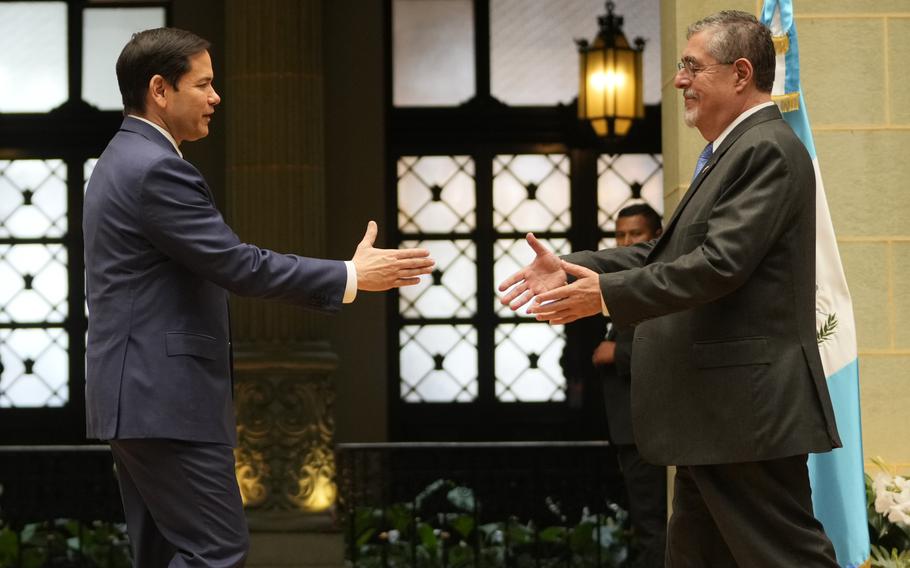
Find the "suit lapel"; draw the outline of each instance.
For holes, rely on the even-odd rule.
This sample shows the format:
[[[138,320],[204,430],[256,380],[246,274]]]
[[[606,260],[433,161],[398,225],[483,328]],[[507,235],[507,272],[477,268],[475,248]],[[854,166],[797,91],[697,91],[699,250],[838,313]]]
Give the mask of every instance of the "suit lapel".
[[[178,157],[179,155],[173,144],[160,132],[152,126],[140,120],[128,116],[123,119],[120,130],[136,133]],[[201,184],[204,189],[206,194],[213,205],[215,204],[214,196],[204,179],[200,176]]]
[[[647,262],[662,248],[662,243],[668,239],[678,221],[680,215],[704,181],[711,174],[715,165],[740,137],[753,126],[774,119],[782,119],[778,108],[774,106],[761,109],[747,118],[729,133],[690,185],[667,224],[663,233],[648,255]]]

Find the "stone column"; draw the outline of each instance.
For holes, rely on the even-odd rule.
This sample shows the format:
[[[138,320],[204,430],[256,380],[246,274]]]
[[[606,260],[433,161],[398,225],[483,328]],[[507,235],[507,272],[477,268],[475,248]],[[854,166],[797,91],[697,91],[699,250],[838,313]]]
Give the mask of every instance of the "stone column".
[[[253,538],[249,566],[341,565],[341,534],[324,535],[333,530],[330,512],[335,500],[332,403],[335,391],[330,378],[336,366],[336,356],[328,347],[325,316],[274,302],[234,298],[231,305],[235,367],[235,403],[238,415],[237,471]],[[326,248],[324,165],[322,6],[320,0],[227,0],[225,12],[225,108],[227,136],[226,211],[230,224],[242,239],[273,250],[323,258]]]

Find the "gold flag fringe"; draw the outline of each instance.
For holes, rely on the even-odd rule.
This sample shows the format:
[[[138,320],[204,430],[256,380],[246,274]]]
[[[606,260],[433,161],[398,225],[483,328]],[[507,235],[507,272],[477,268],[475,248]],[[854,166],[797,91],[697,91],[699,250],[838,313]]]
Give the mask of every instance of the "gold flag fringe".
[[[780,55],[785,54],[789,49],[789,39],[788,35],[782,35],[780,36],[772,36],[772,39],[776,54]]]
[[[799,110],[799,95],[798,91],[793,93],[789,93],[782,95],[772,95],[772,99],[778,106],[781,112],[789,112]]]

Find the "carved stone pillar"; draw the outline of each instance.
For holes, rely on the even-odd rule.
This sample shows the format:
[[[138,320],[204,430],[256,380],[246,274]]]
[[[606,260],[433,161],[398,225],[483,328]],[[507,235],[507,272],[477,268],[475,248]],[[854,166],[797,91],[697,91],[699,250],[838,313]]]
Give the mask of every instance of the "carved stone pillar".
[[[334,424],[332,416],[334,392],[330,377],[337,360],[324,344],[314,343],[290,352],[238,352],[235,358],[235,404],[238,415],[237,475],[251,528],[269,530],[328,529],[330,518],[323,514],[335,501],[333,438]]]
[[[324,256],[326,235],[325,214],[321,7],[320,0],[228,0],[225,12],[225,109],[227,137],[226,208],[229,222],[242,239],[273,250],[318,257]],[[238,414],[237,472],[253,534],[253,554],[276,554],[273,540],[281,532],[330,528],[329,508],[335,501],[332,408],[334,392],[331,377],[337,358],[326,343],[325,316],[273,302],[237,299],[232,301],[232,322],[235,359],[235,403]],[[257,546],[256,532],[271,534],[268,546]],[[265,564],[281,565],[274,557]]]

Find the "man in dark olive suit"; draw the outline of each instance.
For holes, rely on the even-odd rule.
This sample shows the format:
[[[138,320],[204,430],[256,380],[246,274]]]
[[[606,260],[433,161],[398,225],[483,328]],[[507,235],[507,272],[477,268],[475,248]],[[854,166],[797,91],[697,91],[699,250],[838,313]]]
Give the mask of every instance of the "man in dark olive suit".
[[[684,96],[685,120],[709,142],[699,160],[693,180],[659,239],[630,247],[572,254],[560,260],[529,234],[528,241],[538,254],[534,262],[502,283],[501,290],[513,287],[501,300],[516,308],[535,298],[529,312],[556,325],[604,311],[619,325],[637,325],[633,344],[632,414],[635,441],[643,458],[653,463],[677,466],[672,516],[668,526],[667,567],[837,567],[832,546],[813,513],[806,461],[809,452],[826,452],[840,444],[815,337],[815,181],[811,158],[770,100],[776,60],[770,32],[748,13],[724,11],[692,24],[675,83]]]
[[[353,299],[358,289],[376,291],[417,283],[419,275],[431,272],[433,263],[426,250],[385,250],[372,247],[378,229],[372,220],[351,261],[323,260],[273,252],[242,242],[224,222],[202,175],[183,158],[178,145],[205,137],[219,97],[214,88],[208,42],[188,32],[164,27],[135,34],[117,59],[117,75],[127,117],[95,165],[85,196],[84,228],[89,324],[86,363],[87,436],[109,441],[117,468],[135,568],[231,568],[243,566],[248,551],[248,532],[234,470],[235,419],[233,414],[228,294],[277,299],[324,312],[334,312]]]

